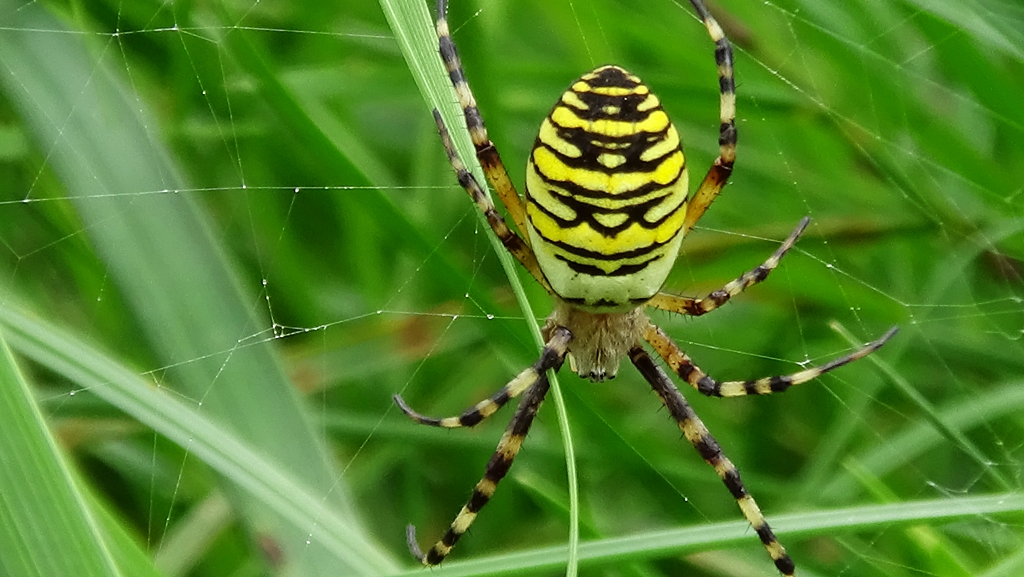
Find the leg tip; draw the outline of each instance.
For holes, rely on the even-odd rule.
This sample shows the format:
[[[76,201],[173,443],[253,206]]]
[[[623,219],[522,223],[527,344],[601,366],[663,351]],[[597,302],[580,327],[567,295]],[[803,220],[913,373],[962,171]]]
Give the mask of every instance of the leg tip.
[[[797,226],[791,236],[799,237],[805,230],[809,224],[811,220],[810,216],[804,216],[799,222]]]
[[[449,138],[447,128],[445,123],[438,109],[436,107],[431,111],[440,135],[442,139]]]
[[[899,330],[899,326],[893,326],[884,334],[878,339],[871,344],[872,348],[876,349],[882,346],[896,334]]]
[[[411,554],[422,564],[427,565],[426,557],[418,545],[416,538],[416,529],[414,525],[409,524],[406,529],[407,545]]]
[[[416,413],[411,408],[403,399],[400,394],[395,394],[391,397],[393,401],[405,415],[411,418],[415,418]]]

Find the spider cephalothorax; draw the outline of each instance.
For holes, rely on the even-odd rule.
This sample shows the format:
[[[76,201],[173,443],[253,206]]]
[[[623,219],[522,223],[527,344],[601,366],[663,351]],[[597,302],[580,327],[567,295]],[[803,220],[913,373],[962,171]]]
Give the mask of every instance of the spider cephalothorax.
[[[625,312],[593,312],[584,310],[560,301],[546,323],[544,333],[546,340],[556,327],[565,327],[575,336],[568,346],[570,368],[581,377],[596,382],[615,377],[621,362],[635,345],[643,339],[645,332],[651,323],[642,306]]]
[[[451,39],[446,16],[447,0],[438,0],[437,30],[440,52],[465,116],[467,128],[484,171],[519,231],[513,231],[456,153],[447,128],[436,109],[434,115],[445,150],[460,181],[505,247],[556,300],[543,332],[546,344],[538,360],[489,398],[456,417],[432,418],[413,411],[397,394],[394,399],[404,413],[420,423],[450,428],[475,425],[521,394],[522,400],[474,492],[444,535],[425,554],[419,548],[412,525],[407,533],[410,550],[424,565],[440,564],[492,496],[517,454],[548,389],[547,370],[560,368],[568,355],[573,371],[595,382],[614,377],[623,358],[628,357],[657,394],[685,436],[722,479],[778,569],[785,576],[794,575],[794,563],[776,537],[730,461],[662,368],[656,364],[642,344],[646,341],[676,375],[703,395],[725,397],[778,393],[876,351],[895,333],[895,329],[842,358],[792,374],[742,381],[717,381],[698,367],[646,314],[646,306],[687,315],[701,315],[713,310],[752,285],[763,281],[795,243],[809,222],[806,216],[766,261],[703,298],[691,298],[660,292],[686,235],[721,190],[732,171],[736,149],[735,104],[732,53],[728,40],[701,0],[690,0],[714,43],[720,90],[719,155],[692,197],[688,197],[686,164],[678,134],[656,96],[635,76],[616,66],[602,66],[580,77],[563,94],[542,124],[527,166],[525,202],[516,191],[485,128]]]

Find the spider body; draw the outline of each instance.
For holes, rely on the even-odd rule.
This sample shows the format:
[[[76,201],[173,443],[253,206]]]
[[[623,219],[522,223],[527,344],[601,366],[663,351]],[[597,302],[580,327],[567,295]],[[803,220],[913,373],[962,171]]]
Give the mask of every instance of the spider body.
[[[688,176],[679,136],[656,96],[635,76],[618,66],[602,66],[580,77],[565,91],[542,123],[527,164],[525,193],[527,234],[541,270],[558,301],[546,328],[567,327],[575,337],[568,347],[571,369],[582,377],[598,382],[616,375],[620,362],[643,336],[649,320],[642,306],[660,290],[672,268],[681,243],[688,189]]]
[[[688,197],[687,172],[679,136],[657,98],[637,77],[617,66],[604,66],[582,76],[563,94],[542,124],[528,162],[525,199],[518,194],[485,128],[450,35],[446,16],[447,0],[438,0],[436,27],[440,53],[461,106],[477,158],[519,232],[514,232],[457,154],[447,127],[436,109],[434,115],[445,151],[458,179],[504,246],[554,298],[555,307],[543,330],[546,343],[537,360],[491,396],[456,416],[435,419],[412,410],[398,394],[393,400],[407,416],[422,424],[450,428],[476,425],[513,399],[523,396],[478,484],[443,536],[425,553],[420,550],[411,524],[406,532],[411,553],[425,565],[436,565],[445,558],[491,498],[516,457],[549,387],[547,371],[559,369],[568,356],[572,370],[594,382],[615,376],[622,360],[627,357],[649,384],[688,441],[720,477],[782,576],[793,577],[796,567],[741,480],[738,471],[665,372],[644,348],[645,341],[680,379],[705,396],[728,397],[779,393],[874,352],[896,333],[896,329],[840,358],[787,375],[739,381],[717,381],[697,366],[664,331],[650,321],[646,306],[695,317],[713,311],[752,285],[763,281],[793,246],[810,221],[807,216],[764,262],[700,299],[660,292],[686,235],[722,189],[732,172],[736,149],[735,94],[731,45],[701,0],[690,0],[714,43],[720,93],[719,155],[692,196]]]
[[[681,244],[688,189],[688,176],[678,134],[656,96],[635,76],[616,66],[603,66],[581,77],[563,94],[542,124],[527,165],[526,188],[527,233],[541,270],[556,297],[579,308],[600,313],[625,313],[649,301],[661,288],[672,267]]]

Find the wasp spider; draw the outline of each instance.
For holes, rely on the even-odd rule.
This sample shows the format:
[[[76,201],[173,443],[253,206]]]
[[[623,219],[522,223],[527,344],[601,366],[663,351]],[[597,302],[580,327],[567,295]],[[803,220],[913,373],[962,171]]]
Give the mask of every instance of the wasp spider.
[[[778,570],[785,576],[794,575],[794,563],[772,531],[736,469],[671,380],[641,344],[646,341],[671,370],[701,394],[719,397],[774,394],[865,356],[882,346],[895,333],[895,328],[850,355],[793,374],[743,381],[717,381],[698,367],[646,314],[646,306],[697,317],[716,309],[747,288],[764,280],[798,239],[810,220],[806,217],[765,262],[703,298],[690,298],[659,292],[677,256],[683,238],[722,189],[733,169],[736,145],[733,57],[730,43],[701,0],[690,0],[714,43],[720,90],[720,153],[691,199],[688,195],[688,173],[678,134],[657,98],[639,78],[618,66],[602,66],[578,78],[562,96],[542,123],[527,164],[525,197],[520,197],[488,135],[458,57],[446,20],[447,0],[438,0],[436,27],[441,55],[457,94],[477,156],[519,232],[513,232],[456,153],[448,131],[437,110],[433,111],[445,150],[459,180],[509,252],[554,296],[555,307],[544,328],[545,346],[538,360],[489,398],[456,417],[432,418],[413,411],[397,394],[394,400],[405,414],[419,423],[448,428],[476,425],[515,397],[523,397],[473,493],[440,541],[423,554],[410,525],[407,536],[412,553],[426,566],[441,563],[474,520],[508,471],[549,388],[546,371],[559,368],[568,356],[572,371],[594,382],[614,377],[622,359],[628,358],[654,389],[685,436],[720,477],[760,539]]]

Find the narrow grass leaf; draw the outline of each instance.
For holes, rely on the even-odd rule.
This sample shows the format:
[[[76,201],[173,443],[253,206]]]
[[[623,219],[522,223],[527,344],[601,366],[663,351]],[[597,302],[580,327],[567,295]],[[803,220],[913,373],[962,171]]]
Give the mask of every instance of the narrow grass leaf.
[[[482,169],[477,161],[467,132],[457,128],[466,126],[447,73],[438,55],[437,38],[431,25],[432,19],[423,2],[418,0],[381,0],[381,4],[413,75],[430,109],[438,110],[447,126],[452,127],[451,133],[458,153],[480,183],[486,183]],[[555,372],[549,371],[551,391],[556,407],[566,458],[570,519],[569,528],[567,576],[572,577],[576,574],[579,537],[579,509],[578,482],[573,444],[565,404]],[[516,270],[516,263],[492,232],[488,238],[504,269],[538,348],[545,344],[539,326]],[[478,212],[478,216],[485,230],[491,231],[483,214]]]
[[[944,522],[987,515],[1011,514],[1020,519],[1024,504],[1024,493],[1005,493],[978,497],[962,497],[881,505],[871,505],[806,513],[773,516],[772,525],[777,534],[795,536],[886,529],[925,522]],[[749,523],[737,521],[642,533],[630,536],[597,540],[583,543],[580,548],[580,565],[590,567],[632,560],[655,559],[682,555],[717,547],[726,547],[748,543],[750,530]],[[558,568],[564,558],[566,547],[554,546],[506,555],[491,556],[467,561],[452,561],[433,571],[433,577],[455,577],[517,575],[549,572]],[[415,577],[419,572],[402,572],[396,577]]]
[[[39,30],[60,30],[64,27],[39,4],[2,10],[14,16],[0,41],[0,57],[8,70],[2,80],[73,200],[87,232],[133,310],[144,336],[168,368],[164,378],[201,406],[203,414],[234,430],[323,496],[320,507],[334,509],[355,527],[359,524],[337,469],[309,422],[304,404],[285,376],[271,344],[274,334],[271,324],[254,313],[252,295],[241,289],[245,285],[259,287],[259,278],[243,282],[227,259],[194,196],[173,193],[187,187],[161,144],[153,139],[150,130],[155,124],[138,98],[128,93],[112,72],[113,63],[93,61],[82,36],[67,34],[38,34]],[[273,539],[298,572],[307,575],[332,575],[351,562],[349,569],[389,566],[382,550],[352,545],[344,558],[305,543],[309,528],[296,526],[275,508],[229,486],[224,487],[255,532]],[[342,533],[339,538],[359,533],[359,529]],[[141,420],[147,415],[130,413]]]
[[[69,575],[104,577],[121,575],[59,449],[34,401],[32,393],[18,368],[5,340],[0,336],[0,406],[4,409],[0,422],[0,450],[4,463],[0,470],[0,542],[4,546],[0,557],[0,574],[10,577],[42,577]]]
[[[0,323],[16,350],[105,400],[188,450],[248,494],[253,500],[288,522],[293,530],[303,534],[302,544],[316,543],[323,546],[335,559],[343,560],[355,575],[372,575],[393,572],[394,566],[380,548],[368,539],[364,531],[341,513],[326,505],[322,491],[308,486],[290,469],[238,434],[158,388],[114,360],[54,327],[22,314],[13,307],[0,303]]]

